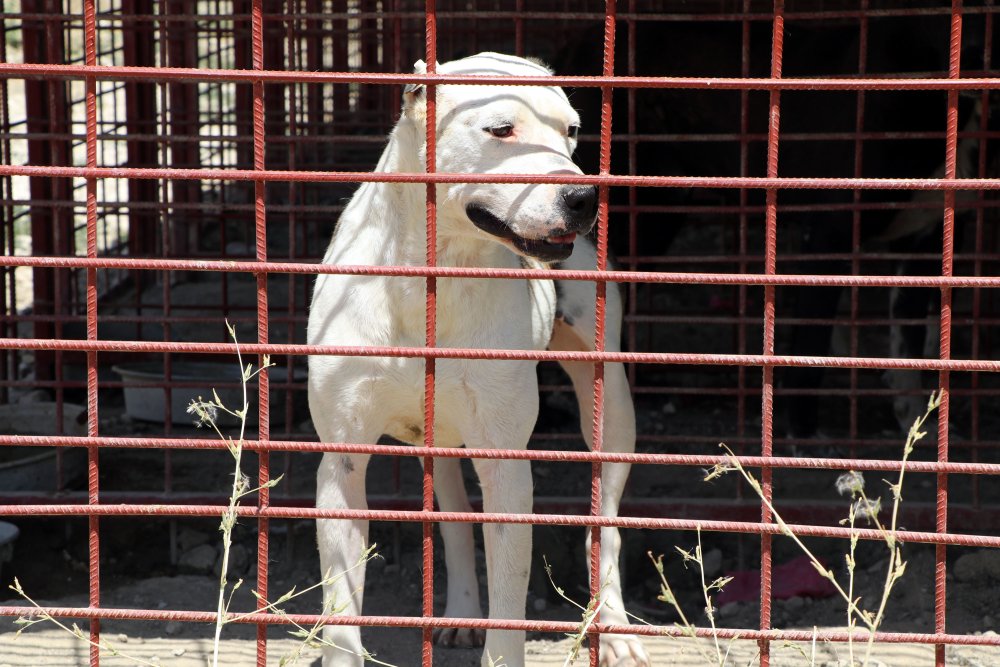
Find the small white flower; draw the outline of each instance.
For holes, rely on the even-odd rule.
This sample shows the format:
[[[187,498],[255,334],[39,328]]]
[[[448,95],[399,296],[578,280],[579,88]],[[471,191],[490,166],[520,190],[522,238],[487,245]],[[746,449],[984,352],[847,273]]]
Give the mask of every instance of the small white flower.
[[[840,475],[835,482],[835,487],[840,495],[845,495],[849,494],[854,497],[860,494],[864,489],[865,484],[863,475],[857,471],[849,471]]]
[[[195,416],[194,425],[199,428],[208,424],[215,423],[218,415],[218,410],[215,404],[203,402],[200,396],[198,400],[192,400],[186,411],[189,414]]]
[[[881,497],[872,500],[870,499],[859,498],[856,502],[855,507],[855,515],[862,517],[870,524],[875,523],[881,510]]]

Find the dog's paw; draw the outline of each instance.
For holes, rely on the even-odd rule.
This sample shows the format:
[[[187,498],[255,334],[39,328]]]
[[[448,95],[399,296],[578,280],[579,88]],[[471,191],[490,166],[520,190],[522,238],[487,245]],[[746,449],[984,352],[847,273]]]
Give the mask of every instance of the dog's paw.
[[[466,648],[483,646],[485,643],[486,632],[484,629],[472,628],[436,628],[433,633],[433,640],[436,645],[447,647],[461,647]]]
[[[633,635],[601,635],[600,667],[651,667],[651,661],[639,638]]]

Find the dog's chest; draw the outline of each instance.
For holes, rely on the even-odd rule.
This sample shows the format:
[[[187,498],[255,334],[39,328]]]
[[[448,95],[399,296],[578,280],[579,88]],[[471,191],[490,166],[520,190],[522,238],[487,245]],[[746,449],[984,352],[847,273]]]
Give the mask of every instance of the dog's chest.
[[[546,349],[551,335],[556,309],[556,294],[553,282],[549,280],[532,281],[481,279],[453,279],[443,278],[438,280],[436,324],[437,342],[440,347],[518,349]]]
[[[555,311],[556,292],[552,281],[469,279],[438,279],[436,347],[497,350],[517,349],[540,350],[546,348],[551,337]],[[456,446],[462,443],[462,424],[473,416],[482,419],[492,412],[509,410],[520,414],[526,409],[519,404],[528,396],[534,397],[535,362],[522,360],[439,359],[436,363],[435,389],[436,405],[435,441],[442,446]],[[385,391],[392,397],[385,403],[394,407],[385,432],[400,441],[418,444],[423,440],[423,414],[424,364],[423,359],[396,359],[388,363],[384,377]],[[423,308],[408,313],[407,339],[419,347],[423,342]]]

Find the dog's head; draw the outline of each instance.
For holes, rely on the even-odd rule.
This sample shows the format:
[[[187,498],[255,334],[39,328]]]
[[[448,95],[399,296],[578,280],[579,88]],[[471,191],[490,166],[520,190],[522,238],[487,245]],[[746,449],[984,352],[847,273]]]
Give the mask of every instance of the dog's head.
[[[436,155],[439,172],[487,174],[582,174],[570,157],[575,149],[580,120],[561,87],[478,85],[438,85],[436,97],[437,138]],[[462,220],[469,234],[483,235],[507,245],[517,253],[547,261],[563,260],[571,254],[576,235],[590,232],[597,213],[597,189],[592,186],[561,184],[478,184],[447,184],[439,187],[439,209],[451,219]],[[525,76],[549,76],[553,73],[539,62],[495,53],[484,53],[440,65],[436,70],[442,74]],[[424,128],[426,119],[426,93],[423,85],[409,85],[405,89],[403,114]],[[423,62],[416,63],[415,73],[427,71]]]

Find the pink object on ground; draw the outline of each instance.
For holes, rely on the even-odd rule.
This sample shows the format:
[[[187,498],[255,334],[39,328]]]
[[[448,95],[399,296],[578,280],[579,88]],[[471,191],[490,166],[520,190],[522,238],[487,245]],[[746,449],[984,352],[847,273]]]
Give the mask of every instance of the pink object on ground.
[[[773,568],[772,599],[786,599],[797,596],[818,598],[836,595],[836,590],[831,582],[822,576],[814,567],[808,557],[803,555]],[[749,570],[726,574],[733,578],[717,596],[716,604],[720,605],[728,603],[756,600],[760,598],[760,570]]]

